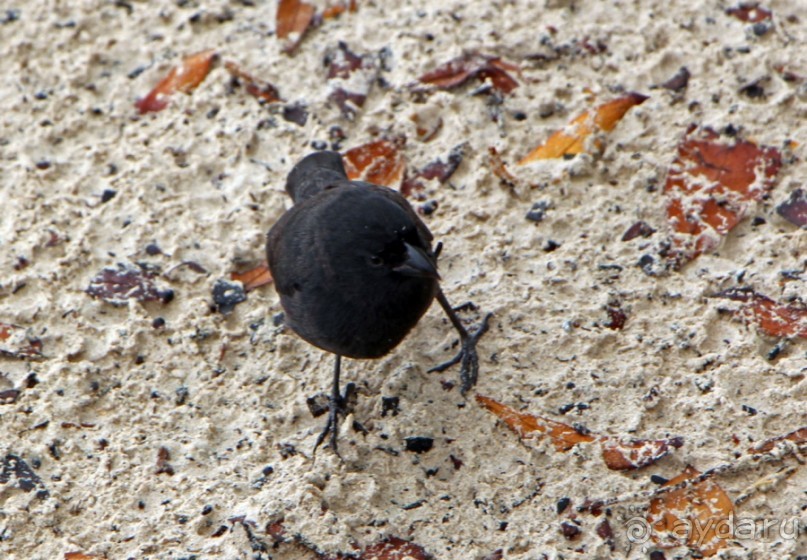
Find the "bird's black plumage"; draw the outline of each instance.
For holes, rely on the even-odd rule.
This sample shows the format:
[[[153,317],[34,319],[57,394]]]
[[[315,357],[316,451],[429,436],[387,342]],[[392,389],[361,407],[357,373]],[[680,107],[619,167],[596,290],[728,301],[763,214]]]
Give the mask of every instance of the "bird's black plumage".
[[[440,369],[463,360],[463,394],[475,382],[478,366],[474,343],[487,327],[487,319],[472,337],[465,331],[439,288],[436,255],[432,247],[432,235],[405,199],[397,191],[359,181],[350,181],[345,173],[340,154],[333,152],[317,152],[301,160],[288,175],[286,189],[295,203],[268,232],[267,259],[289,326],[306,341],[337,356],[329,423],[320,439],[331,429],[334,449],[338,408],[342,400],[338,389],[340,356],[355,358],[380,358],[397,346],[423,315],[436,296],[463,338],[463,353]]]

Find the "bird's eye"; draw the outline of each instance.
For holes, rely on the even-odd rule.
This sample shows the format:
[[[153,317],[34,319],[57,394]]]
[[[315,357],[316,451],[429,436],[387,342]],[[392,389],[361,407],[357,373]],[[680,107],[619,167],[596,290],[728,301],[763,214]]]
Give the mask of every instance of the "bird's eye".
[[[371,265],[376,266],[380,266],[383,262],[381,257],[376,255],[372,255],[369,260]]]

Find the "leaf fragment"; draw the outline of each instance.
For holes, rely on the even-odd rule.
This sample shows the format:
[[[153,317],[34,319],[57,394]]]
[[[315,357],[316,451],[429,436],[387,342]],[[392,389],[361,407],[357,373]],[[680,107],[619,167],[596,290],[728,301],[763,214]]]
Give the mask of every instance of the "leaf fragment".
[[[655,440],[646,440],[634,439],[626,440],[605,436],[600,439],[603,459],[610,470],[633,470],[645,467],[653,464],[674,450],[683,446],[683,438],[677,437]]]
[[[315,10],[314,6],[300,0],[279,0],[276,15],[276,34],[279,40],[286,40],[282,50],[288,54],[294,52],[301,41],[312,22]]]
[[[748,140],[735,140],[730,143],[720,142],[718,133],[708,128],[699,130],[693,124],[679,145],[677,154],[669,169],[664,189],[667,200],[667,219],[673,231],[672,247],[666,256],[677,266],[716,246],[724,235],[739,223],[753,201],[759,200],[772,188],[782,163],[780,152],[773,147],[759,146]]]
[[[28,359],[41,357],[43,343],[40,339],[32,335],[29,329],[13,324],[0,322],[0,355],[16,359]]]
[[[168,106],[170,97],[177,92],[190,93],[206,78],[218,56],[214,50],[207,50],[186,57],[179,66],[172,68],[166,77],[161,80],[146,96],[136,101],[135,106],[141,114],[160,111]]]
[[[454,174],[461,163],[468,145],[464,143],[454,147],[449,154],[445,161],[438,159],[429,163],[424,167],[415,171],[412,175],[405,178],[401,186],[401,193],[405,196],[409,196],[416,191],[422,191],[425,187],[423,181],[436,180],[442,185]]]
[[[241,68],[239,65],[232,61],[227,61],[224,65],[226,69],[234,79],[243,83],[247,93],[257,98],[264,103],[270,103],[283,101],[279,94],[278,89],[270,83],[256,78]]]
[[[520,68],[516,65],[504,61],[498,57],[470,51],[418,77],[420,82],[442,90],[450,90],[461,86],[472,79],[477,78],[483,81],[489,80],[493,88],[499,92],[505,94],[512,92],[519,84],[510,74],[510,72],[520,73]]]
[[[130,298],[141,302],[156,301],[167,303],[173,300],[174,296],[173,290],[161,290],[157,288],[154,282],[156,275],[154,271],[141,267],[137,267],[130,264],[118,263],[117,267],[113,268],[109,267],[104,269],[92,279],[86,291],[91,297],[102,300],[115,306],[124,306]]]
[[[787,434],[774,437],[757,444],[748,449],[748,452],[754,454],[767,453],[773,450],[780,441],[790,441],[794,443],[798,446],[802,446],[807,445],[807,426],[805,426]]]
[[[338,106],[343,116],[348,119],[353,119],[358,111],[364,104],[371,90],[377,76],[378,72],[374,57],[368,54],[360,55],[351,51],[345,42],[340,41],[335,49],[329,50],[325,57],[325,65],[327,69],[327,78],[331,91],[327,98]]]
[[[727,544],[727,540],[732,538],[730,518],[734,512],[732,501],[719,485],[709,478],[702,480],[662,494],[654,498],[649,504],[647,519],[653,530],[652,539],[659,547],[668,548],[685,545],[705,556],[712,556]],[[675,486],[697,477],[702,473],[688,465],[683,472],[662,486],[666,487]]]
[[[36,496],[40,499],[44,499],[48,497],[49,493],[42,480],[24,460],[20,456],[9,453],[0,461],[0,484],[14,483],[14,486],[27,493],[36,490]]]
[[[542,159],[550,159],[579,154],[586,151],[586,141],[592,134],[612,131],[617,124],[632,107],[642,104],[649,97],[636,92],[631,92],[623,96],[600,105],[594,110],[585,112],[573,120],[566,128],[557,131],[543,144],[534,149],[517,164],[524,165]],[[602,143],[595,138],[594,144],[595,150],[602,150]]]
[[[807,338],[807,306],[798,303],[788,304],[781,304],[764,295],[758,293],[749,288],[733,288],[719,292],[714,296],[744,303],[735,314],[741,319],[747,322],[756,324],[759,329],[770,336],[785,337],[789,338],[796,337]]]
[[[759,2],[742,2],[737,6],[726,9],[726,14],[730,15],[744,22],[751,23],[756,23],[768,20],[772,18],[772,12],[760,6]]]
[[[378,185],[396,188],[400,185],[403,178],[406,165],[402,150],[405,143],[405,137],[399,136],[394,138],[381,138],[353,148],[343,154],[343,162],[349,179],[366,181]]]
[[[231,272],[231,279],[240,282],[244,285],[244,289],[247,293],[257,288],[272,282],[273,280],[267,264],[265,262],[245,272]]]
[[[807,191],[800,188],[792,192],[788,200],[777,206],[776,210],[778,214],[791,223],[799,227],[803,228],[807,227]]]

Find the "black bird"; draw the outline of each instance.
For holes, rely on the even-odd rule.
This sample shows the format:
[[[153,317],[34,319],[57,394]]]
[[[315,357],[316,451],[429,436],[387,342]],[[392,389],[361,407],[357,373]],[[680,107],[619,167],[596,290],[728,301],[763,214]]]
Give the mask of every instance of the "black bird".
[[[461,361],[461,391],[463,395],[476,383],[478,372],[477,341],[488,329],[489,313],[472,335],[467,331],[440,289],[437,262],[441,245],[433,250],[431,244],[433,236],[408,203],[397,191],[365,182],[348,180],[341,157],[337,152],[323,151],[308,155],[294,166],[287,179],[286,189],[295,203],[269,231],[267,238],[267,258],[288,326],[307,342],[336,355],[328,422],[315,443],[315,451],[329,433],[331,447],[337,453],[338,414],[344,413],[348,394],[356,387],[349,383],[344,397],[339,388],[341,357],[368,359],[383,357],[398,345],[426,311],[436,297],[460,336],[462,349],[453,359],[429,370],[439,372]]]

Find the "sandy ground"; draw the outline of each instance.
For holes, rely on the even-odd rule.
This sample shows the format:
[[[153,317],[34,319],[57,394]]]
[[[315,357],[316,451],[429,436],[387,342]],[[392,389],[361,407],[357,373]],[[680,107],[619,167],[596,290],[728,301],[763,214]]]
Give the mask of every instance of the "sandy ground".
[[[730,305],[708,296],[732,286],[749,286],[779,301],[805,294],[806,233],[778,216],[774,208],[805,182],[807,134],[807,4],[797,0],[769,2],[774,20],[766,30],[728,16],[725,2],[527,2],[359,1],[359,9],[312,29],[291,57],[273,35],[276,2],[5,1],[0,12],[0,197],[0,323],[17,325],[0,358],[0,389],[21,391],[0,407],[0,457],[5,457],[6,483],[0,485],[0,558],[55,559],[76,551],[104,558],[312,558],[321,553],[350,552],[392,536],[415,542],[436,558],[663,558],[652,543],[630,545],[625,524],[647,508],[647,499],[624,500],[610,511],[613,539],[596,535],[601,518],[579,514],[580,536],[564,537],[557,502],[626,496],[659,488],[650,476],[672,478],[690,464],[701,471],[737,460],[738,450],[805,425],[807,345],[795,339],[770,356],[778,341],[718,310]],[[627,473],[607,470],[592,445],[560,454],[546,441],[523,442],[489,412],[458,393],[455,370],[429,375],[427,369],[452,355],[455,336],[436,305],[394,353],[376,362],[346,361],[343,377],[361,388],[353,417],[368,433],[342,426],[342,462],[327,450],[310,454],[325,417],[313,417],[306,400],[328,390],[332,358],[301,341],[278,320],[279,302],[272,285],[255,290],[226,317],[211,307],[215,281],[261,263],[265,233],[290,203],[282,189],[287,172],[336,124],[346,132],[342,150],[367,142],[378,132],[408,135],[404,157],[417,168],[467,142],[464,162],[446,185],[430,182],[417,205],[434,199],[438,210],[423,219],[445,246],[441,263],[445,291],[456,305],[472,300],[478,310],[463,313],[469,324],[493,311],[492,328],[480,345],[481,373],[477,391],[518,409],[606,434],[648,438],[683,436],[684,446],[652,467]],[[667,236],[661,186],[677,145],[690,123],[738,130],[743,138],[779,148],[796,139],[770,195],[712,252],[677,270],[650,276],[636,264]],[[740,466],[715,478],[733,500],[761,482],[735,512],[745,519],[805,523],[807,469],[785,452],[771,459]],[[133,104],[187,54],[210,48],[278,87],[287,103],[306,103],[310,114],[303,127],[282,118],[282,105],[261,106],[218,65],[192,95],[177,95],[163,112],[138,116]],[[514,163],[588,106],[628,90],[650,95],[609,134],[602,154],[517,167]],[[487,95],[470,95],[479,82],[418,98],[406,89],[417,77],[471,48],[521,66],[520,86],[498,105]],[[341,41],[358,53],[384,53],[381,78],[352,122],[328,102],[323,57]],[[157,288],[174,290],[174,300],[112,306],[85,293],[94,275],[119,263],[155,267]],[[731,541],[720,557],[793,559],[807,556],[807,539],[783,532]],[[431,142],[417,141],[411,115],[424,112],[442,117],[443,128]],[[514,190],[503,186],[487,164],[492,145],[519,179]],[[670,78],[684,65],[692,74],[687,90],[679,93],[651,87]],[[640,219],[659,231],[648,239],[621,242],[622,233]],[[9,454],[21,458],[40,482],[27,487],[11,470]],[[607,307],[617,301],[628,317],[624,330],[609,330]],[[405,450],[405,437],[433,437],[433,449],[420,454]],[[269,524],[281,523],[294,544],[272,545]],[[536,201],[549,204],[543,222],[524,218]],[[41,340],[41,356],[21,356],[31,338]],[[383,398],[398,397],[398,414],[383,414]],[[760,78],[764,96],[749,96],[742,88]],[[668,558],[694,557],[684,547],[662,552]],[[782,64],[802,78],[788,81],[775,69]]]

